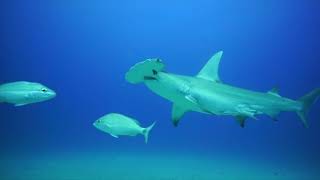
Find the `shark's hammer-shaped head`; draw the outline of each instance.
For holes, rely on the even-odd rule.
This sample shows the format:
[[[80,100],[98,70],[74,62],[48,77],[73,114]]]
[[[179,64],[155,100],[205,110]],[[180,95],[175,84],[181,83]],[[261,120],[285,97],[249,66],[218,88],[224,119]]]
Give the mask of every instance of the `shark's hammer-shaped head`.
[[[180,76],[164,72],[164,65],[160,59],[154,58],[152,59],[148,59],[144,61],[138,63],[129,69],[126,75],[126,80],[131,83],[135,84],[144,82],[152,91],[161,96],[169,100],[174,101],[184,98],[186,92],[190,89],[188,81],[184,76]]]
[[[160,59],[156,58],[152,58],[138,63],[131,67],[127,73],[126,74],[126,80],[131,83],[134,84],[143,83],[141,82],[152,80],[156,80],[156,78],[159,72],[163,71],[164,67],[164,65]]]

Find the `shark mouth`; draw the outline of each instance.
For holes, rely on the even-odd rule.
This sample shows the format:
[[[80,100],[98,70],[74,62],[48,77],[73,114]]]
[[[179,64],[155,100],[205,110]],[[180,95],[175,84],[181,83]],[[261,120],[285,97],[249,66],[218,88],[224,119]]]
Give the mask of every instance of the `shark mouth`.
[[[144,80],[157,80],[157,78],[150,76],[144,76]]]
[[[154,76],[144,76],[144,80],[157,80],[157,78],[155,76],[159,73],[154,69],[153,68],[152,72]]]

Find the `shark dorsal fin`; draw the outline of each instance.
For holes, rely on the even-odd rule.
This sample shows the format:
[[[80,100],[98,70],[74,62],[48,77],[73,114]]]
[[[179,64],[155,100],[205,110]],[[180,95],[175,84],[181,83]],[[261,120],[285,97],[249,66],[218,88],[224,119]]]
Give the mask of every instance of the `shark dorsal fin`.
[[[204,66],[198,74],[197,77],[200,78],[215,82],[221,82],[219,76],[219,67],[221,56],[222,58],[223,51],[220,51],[218,52],[212,56],[205,66]]]
[[[269,94],[280,97],[279,92],[279,88],[277,87],[276,87],[272,88],[272,89],[268,91],[268,95]]]

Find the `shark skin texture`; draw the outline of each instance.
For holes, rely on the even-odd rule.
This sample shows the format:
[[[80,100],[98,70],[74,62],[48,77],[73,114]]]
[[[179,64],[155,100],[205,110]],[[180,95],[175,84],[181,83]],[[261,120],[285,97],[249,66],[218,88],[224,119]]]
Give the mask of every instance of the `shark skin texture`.
[[[280,96],[276,87],[267,92],[257,92],[232,86],[224,83],[220,80],[219,73],[219,65],[223,52],[219,51],[211,57],[207,63],[196,76],[186,76],[168,73],[164,71],[164,65],[160,59],[155,58],[146,60],[135,65],[127,72],[126,77],[127,81],[134,84],[143,83],[154,93],[172,102],[173,102],[172,113],[172,121],[174,126],[178,126],[180,120],[186,112],[191,111],[214,115],[226,115],[234,117],[241,127],[245,127],[245,121],[249,118],[256,119],[257,115],[265,114],[276,120],[277,115],[283,111],[288,112],[292,111],[297,113],[305,127],[308,127],[307,115],[311,105],[317,100],[320,95],[320,88],[315,89],[308,94],[297,100],[294,100]]]

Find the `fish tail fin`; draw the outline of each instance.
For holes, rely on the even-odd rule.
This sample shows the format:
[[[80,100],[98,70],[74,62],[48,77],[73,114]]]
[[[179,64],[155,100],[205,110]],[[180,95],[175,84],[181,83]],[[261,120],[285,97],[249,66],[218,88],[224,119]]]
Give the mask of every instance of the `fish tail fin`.
[[[156,123],[155,121],[153,124],[143,130],[143,134],[145,138],[145,143],[147,144],[148,143],[149,135],[150,132]]]
[[[308,127],[307,116],[309,111],[311,107],[317,100],[320,96],[320,88],[317,88],[312,91],[299,99],[297,100],[300,101],[303,105],[303,106],[301,110],[297,111],[297,113],[303,123],[306,128]]]

